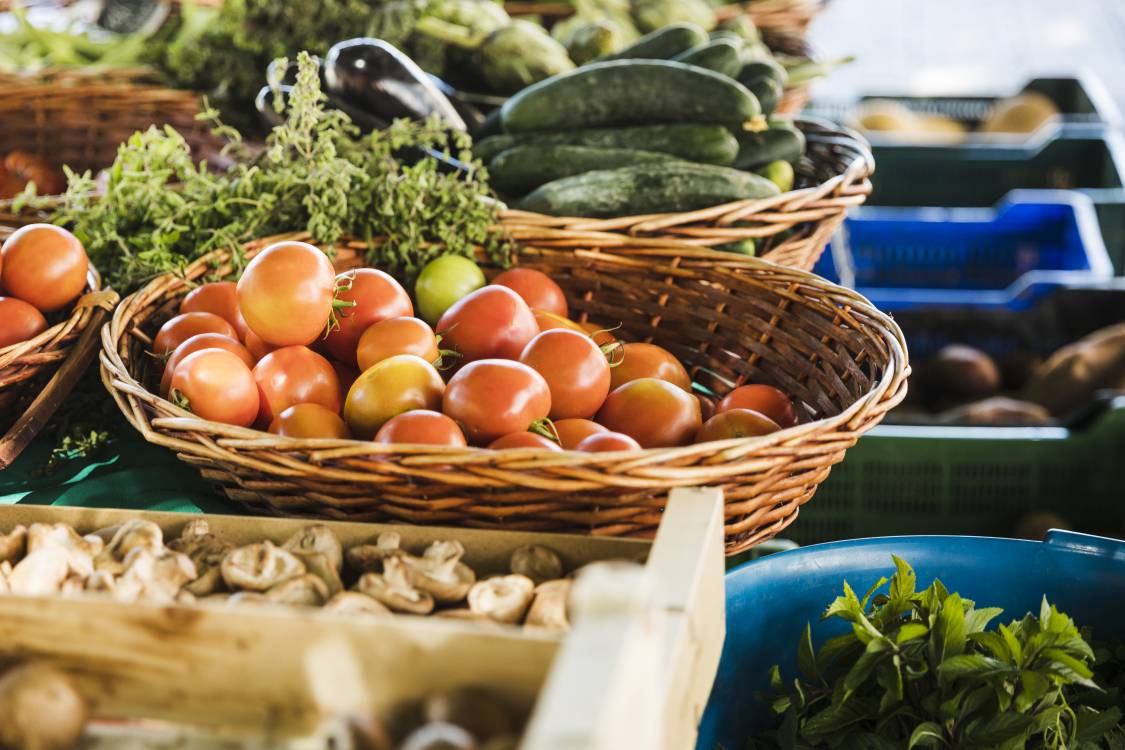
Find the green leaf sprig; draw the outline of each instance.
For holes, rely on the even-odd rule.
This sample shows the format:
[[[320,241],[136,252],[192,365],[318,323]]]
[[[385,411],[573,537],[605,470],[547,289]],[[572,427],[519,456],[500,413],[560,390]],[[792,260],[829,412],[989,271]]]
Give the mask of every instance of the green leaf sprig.
[[[1071,619],[1044,600],[1038,613],[988,631],[988,626],[1003,610],[976,607],[974,602],[948,592],[938,579],[918,593],[914,571],[904,560],[894,556],[896,570],[889,581],[884,576],[860,599],[845,581],[843,594],[830,604],[821,618],[850,622],[850,632],[829,640],[815,651],[808,625],[797,648],[801,675],[786,686],[776,665],[771,669],[771,707],[781,720],[778,728],[750,741],[748,747],[793,750],[820,748],[1004,750],[1037,749],[1116,750],[1122,746],[1120,693],[1109,695],[1094,680],[1095,653]],[[1111,659],[1104,659],[1101,670],[1113,669]]]
[[[68,173],[69,187],[54,221],[70,227],[85,245],[93,262],[118,292],[128,292],[155,275],[178,271],[194,260],[220,247],[239,257],[241,243],[276,233],[307,230],[316,241],[330,245],[346,237],[376,240],[367,260],[374,265],[409,275],[434,256],[450,253],[471,256],[479,246],[502,258],[508,250],[502,237],[494,231],[497,204],[491,198],[483,167],[472,159],[467,135],[446,131],[439,122],[396,121],[389,129],[362,136],[343,113],[326,107],[314,59],[303,52],[299,58],[299,74],[285,110],[286,120],[268,135],[263,152],[251,158],[237,131],[220,125],[213,110],[206,113],[230,140],[236,165],[224,172],[195,162],[184,138],[170,127],[134,134],[121,148],[103,183],[91,174]],[[440,172],[436,159],[422,157],[411,165],[396,156],[404,149],[437,151],[469,164],[467,175]]]

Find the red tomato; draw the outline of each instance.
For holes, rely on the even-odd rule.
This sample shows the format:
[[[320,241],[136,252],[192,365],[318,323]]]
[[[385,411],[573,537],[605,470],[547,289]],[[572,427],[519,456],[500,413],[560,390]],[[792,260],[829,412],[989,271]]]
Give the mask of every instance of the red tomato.
[[[392,318],[413,316],[413,306],[408,294],[396,280],[382,271],[369,268],[360,268],[341,273],[336,278],[337,286],[350,286],[337,294],[338,300],[357,303],[350,307],[342,307],[337,310],[337,325],[333,327],[325,341],[328,350],[335,358],[348,363],[355,363],[357,346],[362,334],[373,324]]]
[[[788,428],[797,424],[798,420],[791,401],[782,391],[771,386],[758,384],[740,386],[727,394],[716,406],[716,412],[720,413],[737,408],[749,409],[760,413],[769,418],[781,428]]]
[[[718,413],[706,422],[698,432],[695,441],[697,443],[738,438],[752,437],[766,435],[777,431],[781,428],[771,419],[760,413],[749,409],[736,408]]]
[[[666,381],[654,378],[642,378],[626,383],[610,392],[596,420],[611,431],[623,433],[633,438],[644,448],[670,447],[690,444],[702,425],[699,401],[681,388]]]
[[[311,403],[305,403],[291,406],[280,413],[271,423],[268,429],[270,433],[293,438],[328,438],[351,439],[351,434],[343,420],[337,412],[330,410],[319,404]]]
[[[359,339],[356,355],[361,370],[366,370],[378,362],[398,354],[412,354],[432,363],[436,362],[440,356],[437,338],[432,329],[421,319],[410,317],[397,317],[380,321],[367,328]]]
[[[559,437],[561,446],[567,450],[575,449],[582,440],[591,435],[608,431],[605,427],[587,419],[563,419],[554,422],[554,428]]]
[[[248,329],[243,341],[244,345],[257,362],[279,347],[274,346],[266,343],[258,336],[253,331]]]
[[[383,425],[397,415],[416,409],[439,410],[445,385],[440,375],[430,363],[414,355],[402,354],[383,360],[361,374],[348,392],[344,412],[345,420],[357,438],[371,440]]]
[[[621,433],[609,431],[590,435],[577,445],[576,449],[585,452],[608,452],[634,450],[641,450],[640,444],[630,436]]]
[[[614,366],[611,373],[612,380],[611,388],[615,389],[627,382],[641,378],[656,378],[670,382],[686,391],[691,391],[691,380],[685,368],[671,353],[659,346],[647,343],[625,343],[621,351],[613,353],[614,362],[620,362]]]
[[[520,357],[520,361],[536,370],[547,381],[551,394],[551,410],[549,415],[551,419],[584,418],[592,417],[603,403],[610,390],[610,367],[605,355],[589,336],[565,329],[556,329],[540,333],[526,346]]]
[[[222,318],[234,327],[240,341],[245,338],[249,330],[238,306],[236,282],[225,281],[203,284],[187,294],[181,302],[179,313],[198,312],[209,312]]]
[[[205,349],[188,355],[180,362],[172,379],[172,397],[175,402],[186,399],[186,408],[202,419],[245,427],[253,423],[258,413],[258,389],[250,369],[237,355],[223,349]]]
[[[524,449],[528,448],[561,452],[562,448],[555,442],[545,437],[531,432],[514,432],[500,437],[489,444],[488,448],[495,450],[514,449]]]
[[[213,313],[201,312],[191,312],[175,316],[163,324],[153,341],[152,353],[158,356],[164,356],[169,354],[189,338],[205,333],[214,333],[238,340],[237,333],[231,324]]]
[[[267,428],[279,414],[289,407],[299,404],[316,403],[335,413],[340,411],[339,384],[336,372],[328,360],[304,346],[291,346],[278,349],[261,359],[253,368],[254,377],[259,387],[260,401],[259,425]]]
[[[174,349],[166,363],[160,386],[160,392],[163,397],[167,396],[176,367],[187,356],[197,351],[213,348],[224,349],[236,355],[249,367],[254,367],[254,360],[250,353],[236,340],[226,335],[214,333],[203,333],[190,337]]]
[[[532,313],[541,332],[554,329],[569,329],[583,334],[589,336],[590,334],[579,324],[567,318],[545,310],[533,309]]]
[[[344,405],[348,393],[351,387],[360,374],[359,370],[352,366],[332,360],[331,364],[336,373],[340,389],[340,403]]]
[[[487,444],[508,433],[527,431],[535,421],[546,418],[551,408],[551,397],[548,385],[539,373],[520,362],[496,359],[486,359],[469,363],[452,377],[446,389],[442,403],[442,411],[461,424],[471,441],[477,444]]]
[[[30,339],[48,329],[47,321],[36,307],[20,299],[12,297],[0,297],[0,349]]]
[[[489,285],[470,293],[455,303],[443,314],[436,327],[437,333],[442,336],[442,344],[460,353],[464,362],[493,358],[518,359],[525,346],[540,332],[529,306],[515,292],[503,286]]]
[[[63,228],[46,224],[33,224],[18,229],[0,246],[0,255],[3,259],[0,269],[0,285],[11,296],[19,298],[45,313],[61,309],[73,302],[85,290],[88,261],[85,249],[75,236]]]
[[[568,304],[564,293],[560,286],[545,274],[540,271],[528,268],[515,267],[508,270],[495,277],[491,283],[508,287],[514,291],[532,308],[547,311],[565,318],[568,314]]]
[[[615,343],[619,340],[613,335],[614,326],[606,326],[596,323],[588,322],[578,324],[581,328],[589,334],[600,347],[609,344]]]
[[[250,261],[237,284],[237,295],[240,310],[248,326],[263,342],[275,346],[308,345],[324,333],[332,313],[335,282],[335,272],[329,260],[321,250],[307,243],[287,241],[274,244],[262,251]]]
[[[461,428],[449,417],[437,411],[419,409],[400,414],[392,418],[383,425],[375,435],[374,442],[386,444],[405,444],[442,445],[454,447],[466,447],[467,443]]]

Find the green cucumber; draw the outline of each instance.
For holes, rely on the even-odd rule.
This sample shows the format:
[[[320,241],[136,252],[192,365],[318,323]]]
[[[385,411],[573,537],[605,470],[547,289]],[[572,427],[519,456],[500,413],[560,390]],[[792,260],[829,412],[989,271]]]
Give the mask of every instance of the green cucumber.
[[[673,161],[665,163],[638,165],[607,170],[599,170],[557,180],[540,187],[517,203],[517,208],[550,215],[602,218],[694,210],[750,198],[763,198],[780,194],[777,185],[759,175],[723,167]]]
[[[732,78],[738,74],[742,67],[740,55],[741,44],[737,46],[729,40],[720,39],[692,49],[673,58],[674,61],[709,69]]]
[[[690,49],[708,41],[708,33],[701,27],[692,23],[677,23],[658,29],[643,36],[631,45],[615,53],[598,58],[595,63],[613,60],[636,59],[670,59]]]
[[[773,77],[766,75],[744,84],[757,98],[763,114],[768,116],[774,112],[784,93],[783,86]]]
[[[781,160],[777,160],[770,163],[765,167],[756,171],[756,173],[768,179],[776,184],[783,193],[792,190],[795,179],[795,172],[793,166],[789,161]]]
[[[775,79],[784,87],[788,82],[789,77],[786,69],[773,59],[747,61],[740,69],[735,77],[740,82],[747,85],[759,78],[767,75]]]
[[[603,170],[645,163],[674,161],[675,157],[662,153],[632,149],[606,148],[566,145],[530,145],[516,147],[502,152],[488,163],[490,183],[499,193],[511,196],[523,195],[542,185],[562,178],[597,170]]]
[[[757,132],[741,131],[736,135],[740,145],[739,153],[733,166],[739,169],[756,170],[778,160],[796,162],[805,151],[805,138],[803,133],[792,126],[772,127],[767,130]]]
[[[728,29],[719,29],[714,31],[710,32],[709,37],[710,41],[715,41],[723,39],[730,41],[739,47],[740,52],[747,42],[743,37],[736,32]]]
[[[582,129],[566,131],[511,134],[491,136],[473,145],[474,155],[487,164],[500,153],[517,146],[532,145],[572,145],[602,148],[623,148],[664,153],[689,161],[727,166],[733,163],[739,151],[738,141],[728,129],[719,125],[687,123],[609,128]]]
[[[760,106],[752,93],[733,79],[712,71],[671,61],[639,60],[621,60],[592,64],[545,80],[521,90],[504,104],[501,116],[506,132],[513,133],[543,130],[562,130],[616,125],[682,122],[710,122],[740,128],[742,124],[760,114]]]

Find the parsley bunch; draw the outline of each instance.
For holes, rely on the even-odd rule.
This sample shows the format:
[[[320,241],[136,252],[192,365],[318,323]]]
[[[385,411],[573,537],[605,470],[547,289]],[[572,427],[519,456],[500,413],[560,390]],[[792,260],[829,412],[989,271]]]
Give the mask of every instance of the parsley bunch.
[[[850,632],[829,640],[814,653],[809,626],[798,645],[800,676],[786,687],[776,665],[771,669],[772,710],[782,718],[779,728],[749,742],[748,748],[840,748],[874,750],[912,748],[957,748],[962,750],[1063,748],[1093,750],[1125,748],[1120,690],[1104,691],[1094,680],[1095,653],[1071,619],[1044,600],[1038,616],[1030,614],[994,631],[985,629],[1003,611],[997,608],[975,608],[975,603],[947,590],[938,579],[922,593],[915,590],[915,573],[905,561],[895,557],[896,571],[889,581],[883,577],[860,600],[845,581],[844,594],[829,605],[822,619],[839,618],[851,624]],[[1100,674],[1118,674],[1103,653],[1098,665]],[[889,582],[888,593],[876,593]]]
[[[137,133],[121,146],[103,187],[92,174],[68,172],[69,186],[54,222],[68,226],[82,240],[94,264],[113,287],[124,294],[158,274],[178,271],[194,260],[218,248],[228,248],[238,259],[242,242],[277,233],[306,229],[316,241],[330,245],[341,238],[380,239],[367,259],[374,265],[409,275],[434,256],[450,253],[471,256],[480,245],[501,258],[506,250],[503,240],[494,230],[497,204],[490,197],[484,168],[472,159],[467,135],[446,131],[440,122],[396,121],[389,129],[362,136],[343,113],[325,107],[315,61],[306,52],[299,55],[299,75],[285,111],[286,121],[267,136],[264,152],[252,157],[236,130],[220,125],[213,110],[205,113],[230,140],[236,166],[222,172],[195,162],[183,137],[170,127]],[[427,150],[448,154],[470,165],[470,171],[459,175],[440,172],[437,160],[424,157],[409,165],[396,156],[404,150]]]

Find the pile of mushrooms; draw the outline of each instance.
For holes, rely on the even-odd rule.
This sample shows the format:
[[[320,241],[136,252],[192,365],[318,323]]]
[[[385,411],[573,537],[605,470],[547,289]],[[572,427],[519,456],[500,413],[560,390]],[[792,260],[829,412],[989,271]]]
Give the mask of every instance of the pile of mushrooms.
[[[459,541],[435,541],[418,556],[403,550],[399,534],[385,531],[372,541],[345,549],[330,528],[322,524],[304,526],[280,546],[267,541],[236,547],[215,535],[206,519],[189,521],[178,538],[166,543],[160,526],[139,518],[82,537],[67,524],[31,524],[0,535],[0,592],[27,595],[104,595],[119,601],[244,604],[253,603],[322,607],[330,611],[379,615],[401,613],[467,619],[560,630],[569,628],[568,601],[572,583],[557,552],[542,546],[524,546],[512,553],[507,574],[482,578],[462,560],[465,550]]]

